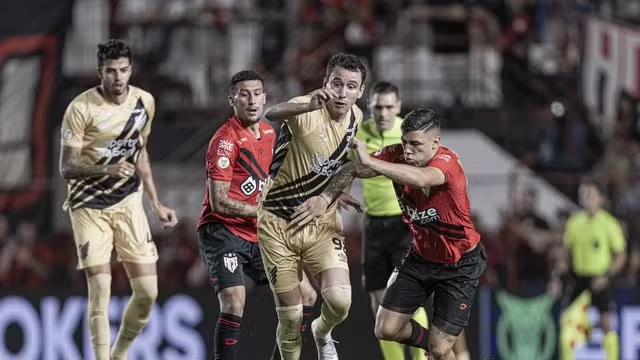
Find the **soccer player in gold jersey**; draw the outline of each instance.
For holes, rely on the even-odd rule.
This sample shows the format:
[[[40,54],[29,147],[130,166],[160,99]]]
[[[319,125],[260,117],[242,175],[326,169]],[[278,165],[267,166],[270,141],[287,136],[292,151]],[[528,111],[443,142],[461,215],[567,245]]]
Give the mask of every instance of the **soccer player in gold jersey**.
[[[275,295],[276,309],[279,322],[276,337],[283,360],[299,359],[301,348],[300,324],[303,316],[303,309],[300,285],[303,263],[311,276],[318,281],[323,301],[321,316],[312,322],[311,328],[318,348],[318,356],[320,360],[339,359],[331,334],[332,329],[346,318],[351,304],[351,289],[348,266],[341,223],[334,203],[329,206],[326,214],[315,223],[303,227],[291,226],[291,215],[297,207],[309,198],[322,192],[331,177],[346,160],[349,149],[348,144],[354,137],[363,116],[361,110],[354,104],[363,94],[366,69],[356,55],[336,54],[328,63],[322,87],[311,93],[274,106],[268,109],[265,115],[269,120],[281,120],[285,122],[276,146],[269,178],[261,196],[258,212],[258,239],[269,281]]]
[[[153,95],[128,83],[132,73],[131,49],[120,40],[110,40],[98,46],[98,73],[101,83],[77,96],[69,105],[65,113],[61,130],[60,172],[68,185],[68,193],[63,209],[69,213],[78,257],[78,269],[84,269],[88,287],[87,321],[95,360],[124,360],[133,341],[146,325],[158,292],[156,263],[158,256],[142,203],[142,189],[148,195],[154,211],[165,227],[174,227],[178,222],[175,211],[163,205],[158,198],[152,175],[147,146],[155,109]],[[114,248],[128,275],[132,291],[132,296],[124,312],[119,331],[112,349],[110,349],[110,328],[108,315],[111,281],[111,256]]]

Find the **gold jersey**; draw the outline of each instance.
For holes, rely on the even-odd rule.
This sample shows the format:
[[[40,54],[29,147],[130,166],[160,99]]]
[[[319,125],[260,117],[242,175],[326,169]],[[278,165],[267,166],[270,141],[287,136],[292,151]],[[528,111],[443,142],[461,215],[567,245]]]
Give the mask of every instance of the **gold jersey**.
[[[127,161],[135,165],[145,139],[151,131],[151,124],[155,111],[154,99],[151,94],[137,87],[129,86],[129,91],[125,102],[119,105],[106,101],[98,87],[92,88],[77,96],[66,109],[61,129],[61,146],[81,148],[81,162],[86,165],[101,165],[114,164]],[[75,209],[81,207],[103,209],[114,205],[141,188],[140,178],[135,174],[128,178],[116,178],[106,175],[68,181],[68,193],[63,209]]]
[[[286,121],[276,144],[274,156],[270,169],[270,178],[267,191],[261,204],[264,209],[284,219],[289,220],[294,208],[313,196],[319,195],[325,188],[333,174],[346,162],[349,151],[349,143],[356,133],[357,129],[363,118],[362,111],[354,104],[345,120],[341,124],[333,120],[326,107],[299,115]],[[335,219],[336,206],[334,202],[320,222],[330,221]],[[308,103],[312,97],[308,95],[295,98],[289,101],[296,103]]]

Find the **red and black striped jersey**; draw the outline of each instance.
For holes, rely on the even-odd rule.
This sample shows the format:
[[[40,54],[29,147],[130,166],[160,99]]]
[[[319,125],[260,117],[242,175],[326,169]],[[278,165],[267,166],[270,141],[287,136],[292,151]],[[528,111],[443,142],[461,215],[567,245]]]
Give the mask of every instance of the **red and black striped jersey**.
[[[403,220],[409,224],[413,238],[413,246],[416,252],[423,258],[430,261],[442,263],[456,263],[462,255],[480,242],[480,235],[475,229],[471,219],[469,199],[467,193],[467,180],[457,154],[446,147],[441,146],[427,165],[440,169],[444,174],[446,179],[445,183],[439,186],[419,188],[404,186],[394,183],[397,198],[403,213]],[[405,163],[403,149],[401,144],[393,144],[371,155],[379,159],[395,163]]]
[[[260,139],[256,137],[249,129],[245,127],[237,117],[233,116],[216,131],[209,144],[206,157],[206,173],[208,179],[230,182],[228,197],[253,206],[257,206],[257,198],[261,191],[268,176],[268,172],[273,156],[273,149],[276,137],[274,129],[267,123],[261,120],[259,124]],[[257,219],[230,217],[215,212],[210,204],[208,187],[205,185],[206,190],[198,227],[205,223],[214,222],[222,223],[234,234],[248,241],[257,242]]]

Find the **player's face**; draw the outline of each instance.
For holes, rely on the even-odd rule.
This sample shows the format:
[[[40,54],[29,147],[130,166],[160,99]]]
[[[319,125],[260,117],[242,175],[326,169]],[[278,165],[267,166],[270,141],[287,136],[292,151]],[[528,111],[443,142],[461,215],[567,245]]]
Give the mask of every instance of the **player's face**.
[[[599,191],[595,186],[587,184],[581,184],[578,190],[578,194],[580,205],[587,210],[591,211],[595,211],[601,208],[603,200],[602,196]]]
[[[102,67],[98,68],[99,76],[101,80],[103,90],[108,93],[117,96],[125,93],[132,73],[132,68],[130,60],[125,57],[115,59],[110,59],[106,60]]]
[[[374,93],[371,97],[370,101],[371,111],[378,130],[379,131],[388,131],[394,126],[395,118],[400,112],[401,103],[396,94],[392,92],[390,93]]]
[[[426,165],[435,155],[440,143],[440,137],[437,131],[430,131],[426,132],[421,130],[415,131],[404,133],[401,137],[405,161],[408,164],[421,167]]]
[[[328,102],[327,107],[330,112],[335,116],[340,116],[346,114],[362,95],[364,90],[364,86],[362,83],[362,74],[358,71],[351,71],[341,67],[336,66],[325,80],[325,88],[331,89],[338,94],[338,98],[334,98]]]
[[[266,102],[266,95],[263,88],[263,83],[258,80],[248,80],[237,83],[236,86],[234,95],[229,97],[229,104],[233,107],[235,115],[246,125],[251,125],[257,123],[260,119],[263,113],[264,106]]]

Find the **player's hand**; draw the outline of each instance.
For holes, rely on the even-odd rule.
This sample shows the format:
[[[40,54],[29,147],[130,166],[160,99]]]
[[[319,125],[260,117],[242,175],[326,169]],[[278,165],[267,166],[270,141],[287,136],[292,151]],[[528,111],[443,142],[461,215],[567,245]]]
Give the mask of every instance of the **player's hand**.
[[[310,101],[307,106],[307,111],[313,111],[325,107],[330,100],[339,96],[331,89],[322,88],[315,91],[311,93],[311,97]]]
[[[154,206],[154,210],[158,217],[162,223],[162,227],[165,229],[175,227],[178,223],[178,219],[174,210],[165,206],[161,204],[157,204],[159,205]]]
[[[338,207],[341,209],[345,209],[352,208],[359,213],[363,213],[363,209],[361,203],[350,195],[344,192],[342,192],[338,198]]]
[[[358,139],[354,138],[349,145],[354,150],[355,160],[365,166],[369,163],[370,157],[369,153],[367,152],[366,143]]]
[[[597,276],[592,279],[591,284],[591,290],[594,292],[598,292],[606,288],[609,283],[609,278],[606,276]]]
[[[304,226],[312,221],[320,219],[326,212],[326,211],[329,206],[330,202],[326,197],[319,195],[310,198],[300,205],[296,207],[291,217],[291,222],[293,225]]]
[[[135,165],[127,161],[111,165],[107,165],[106,170],[108,176],[119,178],[127,178],[135,174]]]

